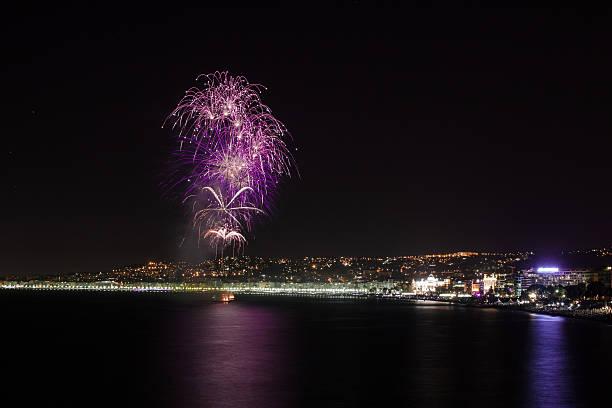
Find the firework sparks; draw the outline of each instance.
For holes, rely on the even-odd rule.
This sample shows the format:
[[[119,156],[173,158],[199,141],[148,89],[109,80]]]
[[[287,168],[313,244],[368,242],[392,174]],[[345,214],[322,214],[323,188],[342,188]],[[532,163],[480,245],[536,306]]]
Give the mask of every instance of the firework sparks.
[[[225,246],[231,245],[235,249],[239,250],[246,241],[245,237],[238,232],[229,230],[227,227],[221,227],[216,229],[211,229],[206,232],[203,237],[205,238],[209,238],[212,246],[213,245],[216,249],[220,244],[222,251]]]
[[[261,102],[260,93],[263,86],[249,83],[244,76],[233,77],[226,72],[198,76],[198,81],[204,81],[203,88],[190,88],[166,121],[176,133],[179,147],[175,152],[175,171],[171,173],[172,181],[168,187],[181,189],[186,201],[192,200],[193,226],[199,237],[207,238],[215,246],[221,244],[241,247],[246,241],[243,233],[250,229],[255,219],[269,212],[279,183],[290,176],[294,163],[285,140],[289,134],[284,125],[272,115],[271,110]],[[201,232],[203,227],[208,229],[202,236]],[[232,197],[226,203],[225,197]]]
[[[244,187],[237,192],[226,204],[220,191],[219,193],[210,187],[203,187],[202,191],[211,193],[214,199],[214,204],[207,203],[203,208],[196,210],[196,205],[201,202],[196,195],[191,195],[186,198],[195,198],[192,209],[193,208],[195,212],[193,218],[193,225],[201,229],[201,225],[205,223],[210,226],[224,220],[236,227],[242,227],[245,223],[249,223],[252,212],[264,214],[263,210],[257,208],[253,206],[238,204],[238,199],[244,191],[253,190],[249,187]]]

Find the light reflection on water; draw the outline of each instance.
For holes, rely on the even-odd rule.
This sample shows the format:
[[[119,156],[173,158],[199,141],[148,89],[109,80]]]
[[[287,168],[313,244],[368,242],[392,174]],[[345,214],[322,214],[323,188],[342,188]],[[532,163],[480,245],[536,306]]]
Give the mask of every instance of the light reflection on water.
[[[585,392],[593,381],[588,370],[580,361],[592,359],[596,355],[610,359],[610,350],[602,345],[596,354],[578,345],[585,336],[594,345],[612,334],[608,326],[562,318],[486,309],[451,307],[423,307],[358,304],[303,304],[267,303],[263,301],[208,305],[177,313],[178,329],[173,335],[169,375],[177,376],[171,396],[176,406],[233,407],[342,407],[394,405],[407,406],[486,406],[490,403],[498,407],[576,407],[594,395]]]
[[[577,403],[574,391],[574,380],[569,358],[571,352],[568,348],[565,326],[569,323],[566,318],[533,314],[531,318],[530,327],[530,351],[531,355],[524,359],[528,367],[528,385],[529,391],[527,395],[529,407],[575,407]]]
[[[263,298],[239,300],[229,304],[210,304],[195,296],[89,294],[85,295],[9,293],[0,298],[0,309],[8,311],[3,318],[3,334],[0,339],[3,372],[8,373],[1,406],[83,406],[83,400],[103,406],[184,407],[376,407],[381,406],[492,407],[591,407],[607,395],[612,361],[612,326],[578,320],[488,309],[441,306],[420,307],[398,304],[350,302],[308,302]]]
[[[191,344],[182,343],[180,347],[192,353],[183,357],[182,362],[189,365],[190,378],[184,383],[181,391],[192,395],[185,399],[183,406],[190,406],[195,401],[202,406],[211,407],[283,407],[291,405],[287,400],[289,379],[287,378],[289,349],[283,334],[286,323],[282,314],[275,310],[261,306],[247,306],[235,304],[214,304],[199,310],[201,314],[189,316],[180,339],[189,338]],[[177,369],[185,370],[185,364]]]

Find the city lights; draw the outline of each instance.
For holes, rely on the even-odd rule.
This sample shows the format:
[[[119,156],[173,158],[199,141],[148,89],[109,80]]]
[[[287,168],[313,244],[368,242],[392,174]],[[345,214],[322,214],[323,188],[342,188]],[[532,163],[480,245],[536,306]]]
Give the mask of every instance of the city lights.
[[[557,267],[539,267],[537,270],[538,273],[555,273],[559,272],[559,268]]]

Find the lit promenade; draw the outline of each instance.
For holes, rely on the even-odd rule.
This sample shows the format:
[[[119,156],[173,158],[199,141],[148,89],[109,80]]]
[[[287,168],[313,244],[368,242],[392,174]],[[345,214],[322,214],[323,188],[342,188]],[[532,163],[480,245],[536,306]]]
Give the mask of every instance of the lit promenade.
[[[424,297],[412,292],[403,292],[389,289],[385,283],[377,282],[349,282],[345,283],[309,282],[298,283],[286,282],[243,282],[231,283],[219,281],[212,281],[200,283],[163,283],[151,282],[119,283],[114,281],[76,282],[30,281],[25,282],[11,281],[0,282],[0,290],[69,291],[120,292],[154,292],[183,293],[229,292],[237,294],[324,297],[365,297],[369,295],[375,295],[380,297],[416,299]],[[438,295],[438,299],[449,301],[455,298],[471,297],[471,294],[461,294],[447,293]]]
[[[147,282],[129,283],[120,283],[112,281],[90,282],[5,282],[0,285],[0,289],[13,290],[58,291],[89,291],[112,292],[189,292],[193,293],[215,291],[226,291],[235,293],[254,294],[266,294],[273,295],[277,294],[292,295],[331,296],[361,296],[375,292],[375,285],[365,284],[288,283],[268,282],[246,283],[225,283],[221,282],[199,283],[151,283]]]

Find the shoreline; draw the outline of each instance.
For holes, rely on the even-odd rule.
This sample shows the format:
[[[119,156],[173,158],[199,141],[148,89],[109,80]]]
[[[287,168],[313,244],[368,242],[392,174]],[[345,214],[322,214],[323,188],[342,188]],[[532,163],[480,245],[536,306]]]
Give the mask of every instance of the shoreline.
[[[612,325],[612,313],[603,313],[593,312],[597,309],[573,310],[565,310],[538,308],[520,305],[496,304],[482,304],[435,299],[423,299],[389,296],[353,294],[300,293],[278,292],[274,293],[254,291],[229,291],[236,295],[236,300],[243,298],[278,299],[297,301],[335,302],[340,301],[354,301],[376,303],[392,303],[419,306],[455,306],[477,308],[490,308],[503,311],[529,313],[597,322]],[[222,289],[210,290],[115,290],[111,289],[95,290],[62,289],[12,288],[3,287],[4,291],[14,293],[18,292],[75,293],[143,293],[154,293],[170,295],[174,294],[209,295],[213,292],[226,292]]]
[[[491,306],[499,310],[504,310],[545,315],[556,317],[561,317],[579,320],[584,320],[597,322],[612,325],[612,313],[594,313],[590,310],[584,310],[585,314],[577,314],[576,311],[564,310],[544,310],[525,307],[511,307],[497,306]]]
[[[368,296],[346,296],[339,297],[325,296],[297,295],[288,293],[271,295],[266,293],[241,293],[237,295],[237,300],[244,296],[258,298],[280,298],[298,300],[304,300],[308,299],[322,301],[355,300],[368,302],[398,303],[417,306],[455,306],[475,308],[489,308],[503,311],[529,313],[591,321],[612,325],[612,313],[593,313],[589,310],[584,310],[585,314],[577,314],[576,311],[564,310],[552,310],[538,309],[517,305],[476,304],[472,304],[465,302],[456,302],[445,300],[430,300],[390,297]]]

